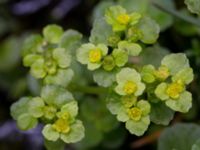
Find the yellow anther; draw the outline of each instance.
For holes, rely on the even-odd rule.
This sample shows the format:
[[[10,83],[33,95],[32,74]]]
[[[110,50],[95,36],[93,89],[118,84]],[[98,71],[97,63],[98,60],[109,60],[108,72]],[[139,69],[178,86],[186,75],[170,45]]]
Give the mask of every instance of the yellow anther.
[[[141,119],[142,113],[141,109],[137,108],[138,107],[134,107],[128,110],[128,114],[131,119],[135,121],[139,121]]]
[[[166,92],[169,97],[173,99],[178,99],[179,97],[181,92],[183,92],[184,88],[184,87],[183,83],[179,80],[175,82],[170,84],[171,85],[168,85]]]
[[[137,89],[137,85],[132,81],[127,81],[124,85],[123,89],[126,94],[129,95],[135,93]]]
[[[59,118],[52,126],[57,132],[62,133],[68,133],[70,131],[70,127],[67,119]]]
[[[96,63],[100,61],[102,57],[102,53],[100,49],[92,49],[91,51],[90,49],[89,56],[89,61],[92,63]]]
[[[122,14],[117,17],[117,21],[121,24],[126,25],[130,22],[130,16],[127,14]]]

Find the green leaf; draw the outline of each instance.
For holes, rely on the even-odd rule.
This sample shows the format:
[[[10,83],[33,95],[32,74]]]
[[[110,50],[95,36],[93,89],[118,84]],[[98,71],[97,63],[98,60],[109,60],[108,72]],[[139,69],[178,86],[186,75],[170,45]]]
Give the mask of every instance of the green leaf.
[[[143,17],[140,22],[139,21],[138,27],[141,31],[143,35],[141,39],[142,42],[146,44],[152,44],[156,42],[159,36],[160,29],[159,26],[155,21],[148,17]]]
[[[74,73],[72,69],[59,69],[57,73],[54,75],[49,75],[45,77],[44,82],[46,84],[50,84],[59,85],[63,87],[66,87],[71,81],[74,75]]]
[[[85,133],[85,131],[84,127],[81,121],[79,120],[76,121],[76,122],[72,124],[70,129],[71,129],[69,133],[65,134],[61,134],[61,139],[66,143],[75,143],[83,139],[85,135],[84,131]]]
[[[59,44],[59,47],[64,48],[68,51],[70,51],[76,48],[79,44],[82,38],[82,34],[77,31],[72,29],[68,29],[67,32],[66,30],[62,36],[61,40]]]
[[[42,131],[43,136],[48,140],[51,141],[57,141],[59,137],[60,136],[58,132],[55,131],[52,127],[52,125],[48,124],[46,125],[45,125]]]
[[[189,63],[187,58],[185,54],[181,53],[176,53],[178,54],[170,54],[164,57],[162,61],[161,60],[161,64],[167,67],[168,67],[169,70],[171,75],[175,75],[177,73],[181,70],[185,68],[188,68],[189,67]]]
[[[112,53],[113,56],[115,60],[115,64],[119,67],[121,67],[125,65],[128,61],[128,52],[127,52],[122,49],[114,49]]]
[[[28,54],[39,52],[43,51],[42,50],[42,45],[43,41],[42,37],[38,34],[33,34],[35,35],[32,35],[27,38],[26,39],[24,43],[22,48],[23,56],[26,56]]]
[[[102,69],[95,71],[93,75],[93,78],[96,83],[100,86],[107,87],[111,86],[114,81],[116,80],[115,77],[116,72],[115,71],[111,71],[109,72],[105,71]]]
[[[72,100],[74,100],[74,99],[71,93],[66,90],[63,88],[58,86],[52,85],[47,85],[42,88],[41,95],[42,98],[46,103],[50,105],[54,105],[58,107],[59,108],[61,107],[68,102]]]
[[[42,116],[44,114],[43,109],[45,105],[43,99],[39,97],[36,97],[32,99],[29,103],[29,112],[33,117],[38,118]]]
[[[118,48],[123,50],[127,51],[129,55],[134,56],[138,56],[142,50],[142,47],[138,44],[134,43],[130,43],[126,41],[122,41],[118,43]]]
[[[188,112],[189,110],[192,106],[192,96],[190,92],[185,91],[184,93],[183,91],[182,95],[181,93],[179,99],[173,100],[174,99],[170,99],[165,102],[167,106],[171,108],[173,110],[178,111],[184,113]]]
[[[149,0],[138,0],[140,1],[134,0],[118,0],[118,3],[122,6],[129,12],[136,12],[145,13],[147,9],[149,4]]]
[[[23,97],[18,100],[18,101],[13,104],[12,105],[10,109],[11,113],[11,115],[16,121],[18,117],[23,114],[28,113],[28,104],[31,100],[31,97]]]
[[[35,118],[29,114],[27,113],[23,113],[25,114],[20,115],[17,120],[17,126],[22,130],[28,130],[36,127],[38,122],[36,118]]]
[[[117,128],[116,129],[111,131],[111,132],[105,134],[102,143],[103,146],[109,149],[115,149],[115,150],[122,146],[125,141],[126,137],[126,133],[127,133],[125,129],[121,127]]]
[[[107,98],[107,107],[111,113],[115,115],[118,114],[121,109],[122,106],[123,108],[123,105],[121,103],[120,95],[119,97],[118,95],[114,93],[110,93]]]
[[[54,149],[59,150],[64,150],[65,146],[65,143],[63,141],[59,140],[55,141],[56,142],[49,141],[45,139],[44,142],[45,148],[48,150],[56,150]]]
[[[59,67],[64,68],[68,68],[66,67],[70,66],[71,60],[71,55],[68,53],[70,52],[68,52],[63,48],[57,48],[53,50],[53,57],[54,59],[57,63]]]
[[[170,27],[173,23],[173,21],[174,21],[172,16],[165,12],[160,10],[156,7],[152,5],[150,5],[149,10],[148,8],[147,14],[159,24],[161,31],[163,31]],[[163,1],[162,4],[163,6]],[[166,4],[165,6],[167,7]],[[171,0],[167,0],[169,1]]]
[[[97,129],[94,124],[89,123],[85,121],[84,120],[85,133],[85,137],[80,142],[75,145],[76,146],[80,149],[87,150],[89,148],[97,146],[99,144],[103,138],[103,132]],[[95,137],[94,135],[95,132]]]
[[[59,43],[59,41],[60,41],[64,31],[63,30],[60,26],[53,24],[54,25],[49,25],[44,28],[43,31],[44,38],[49,42],[52,43]]]
[[[135,134],[135,135],[139,136],[143,135],[146,130],[147,130],[150,123],[150,121],[149,116],[144,116],[146,117],[142,117],[140,121],[138,121],[128,120],[126,123],[126,127],[129,131],[131,134]]]
[[[23,59],[23,65],[27,67],[31,66],[33,63],[39,59],[42,59],[42,56],[41,55],[33,54],[27,54]]]
[[[164,56],[167,56],[165,55],[169,54],[169,50],[158,45],[154,45],[154,46],[146,48],[143,50],[140,56],[141,56],[141,61],[140,61],[142,65],[148,65],[150,64],[157,68],[158,67],[160,67],[160,63]]]
[[[170,127],[166,128],[162,133],[159,139],[158,144],[158,150],[191,150],[192,146],[199,138],[200,133],[200,129],[199,125],[188,123],[189,124],[184,123],[180,123]]]
[[[192,149],[190,150],[200,150],[200,139],[196,140],[195,144],[192,145]]]
[[[91,43],[96,44],[102,43],[108,45],[108,39],[112,34],[112,30],[111,26],[110,26],[105,22],[104,18],[98,18],[100,19],[96,19],[93,25],[93,27],[91,31],[91,34],[89,40]]]
[[[92,22],[94,22],[94,20],[98,18],[102,18],[104,15],[107,8],[115,4],[113,1],[100,1],[94,8],[94,9],[92,13]]]
[[[174,114],[174,111],[170,109],[162,102],[157,102],[159,103],[151,103],[151,109],[150,116],[150,120],[156,124],[167,125],[168,125],[173,118]]]
[[[198,0],[186,0],[184,1],[187,6],[188,9],[193,13],[200,15],[200,1]]]
[[[93,124],[97,130],[103,131],[104,132],[108,132],[114,129],[118,126],[118,122],[116,118],[116,117],[111,114],[110,113],[106,107],[105,102],[104,100],[99,99],[98,101],[94,101],[94,99],[87,99],[82,103],[81,108],[81,115],[82,115],[84,120],[85,120],[89,123]],[[95,118],[99,117],[98,118],[98,119]]]

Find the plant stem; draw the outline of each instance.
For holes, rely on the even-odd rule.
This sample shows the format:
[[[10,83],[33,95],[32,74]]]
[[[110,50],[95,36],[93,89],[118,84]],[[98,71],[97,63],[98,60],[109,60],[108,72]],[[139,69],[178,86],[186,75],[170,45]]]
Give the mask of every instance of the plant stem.
[[[74,84],[69,86],[71,88],[68,88],[72,91],[80,92],[90,94],[94,94],[98,95],[101,94],[109,92],[108,91],[108,89],[106,88],[94,86],[89,86],[75,85]]]
[[[179,12],[174,9],[169,8],[162,5],[152,0],[151,2],[154,6],[163,11],[172,15],[185,21],[192,24],[197,26],[200,27],[200,20],[195,18],[196,17],[188,16],[190,15],[185,15]]]

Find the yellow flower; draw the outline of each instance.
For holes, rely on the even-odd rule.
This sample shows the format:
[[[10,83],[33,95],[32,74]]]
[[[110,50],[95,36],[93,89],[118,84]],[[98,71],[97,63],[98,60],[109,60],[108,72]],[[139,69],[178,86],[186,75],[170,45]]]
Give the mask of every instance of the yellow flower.
[[[102,57],[102,53],[100,49],[96,48],[97,49],[93,49],[89,51],[89,61],[92,63],[96,63],[100,61]]]
[[[123,89],[126,94],[129,95],[135,93],[137,89],[137,85],[132,81],[127,81],[124,85]]]
[[[179,81],[174,82],[169,85],[168,86],[166,92],[169,97],[173,99],[178,99],[180,95],[181,91],[182,93],[184,89],[184,85],[181,80],[177,80]]]
[[[52,125],[53,129],[55,129],[57,132],[62,133],[68,133],[70,131],[70,127],[67,119],[60,118]]]
[[[137,108],[138,107],[134,107],[128,110],[128,114],[131,119],[135,121],[139,121],[141,119],[142,113],[141,109]]]
[[[130,21],[130,16],[127,14],[120,14],[117,18],[117,20],[120,24],[127,25]]]

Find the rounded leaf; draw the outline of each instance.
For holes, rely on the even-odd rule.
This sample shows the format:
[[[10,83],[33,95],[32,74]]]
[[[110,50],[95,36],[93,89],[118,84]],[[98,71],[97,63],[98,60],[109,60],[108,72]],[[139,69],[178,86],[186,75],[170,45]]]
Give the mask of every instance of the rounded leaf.
[[[19,116],[28,112],[28,106],[30,105],[28,105],[31,100],[31,97],[23,97],[21,98],[16,102],[13,104],[12,105],[10,109],[11,113],[11,115],[16,121]]]
[[[169,108],[164,104],[166,103],[160,102],[156,103],[151,103],[151,106],[150,119],[153,123],[161,125],[168,125],[173,118],[174,116],[174,111]]]
[[[141,31],[143,36],[142,37],[140,40],[144,43],[147,44],[152,44],[156,42],[158,38],[160,30],[159,26],[155,21],[148,17],[143,17],[140,22],[138,26],[138,27]]]
[[[53,24],[54,25],[49,25],[44,28],[43,33],[44,37],[48,42],[53,43],[58,43],[61,39],[61,37],[64,31],[63,30],[60,26]]]
[[[158,141],[158,150],[191,150],[192,146],[199,138],[200,133],[200,129],[199,125],[190,123],[179,123],[177,124],[167,128],[162,132]]]
[[[49,75],[45,77],[44,82],[46,84],[51,84],[58,85],[64,87],[66,87],[71,81],[74,75],[74,73],[72,69],[59,69],[55,75]]]
[[[29,114],[27,113],[25,113],[21,115],[17,118],[17,126],[22,130],[28,130],[36,127],[38,122],[38,120]]]
[[[115,80],[115,76],[116,72],[114,71],[112,71],[108,72],[101,69],[96,71],[95,71],[93,75],[93,78],[96,83],[100,86],[107,87],[111,86],[116,79]]]
[[[66,90],[63,88],[58,86],[52,85],[47,85],[42,88],[41,95],[42,98],[46,103],[50,105],[54,105],[58,107],[59,108],[61,107],[68,102],[72,100],[74,100],[74,99],[71,93]]]

